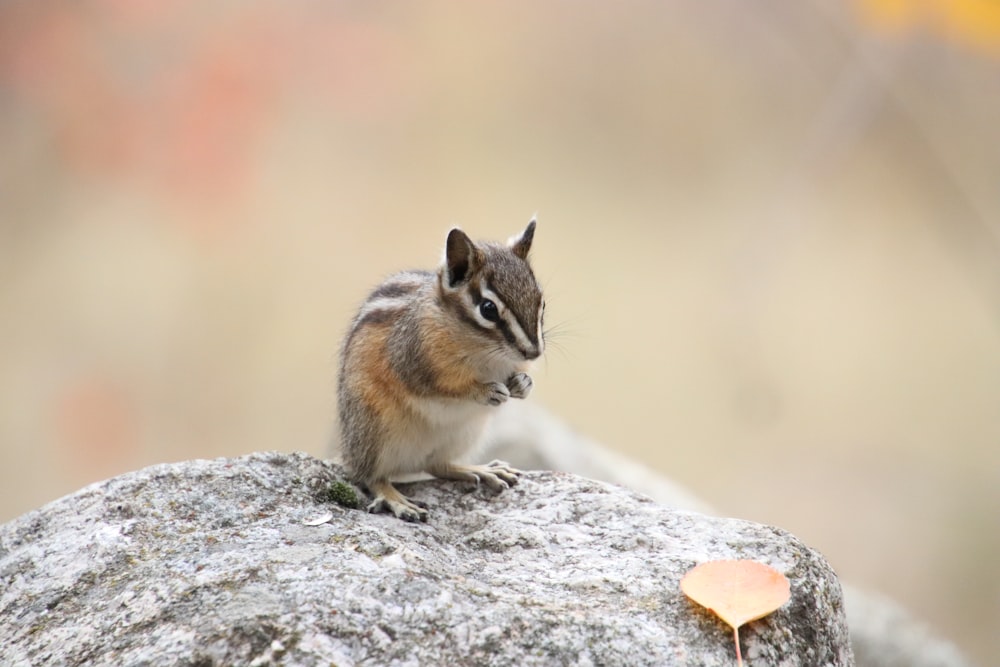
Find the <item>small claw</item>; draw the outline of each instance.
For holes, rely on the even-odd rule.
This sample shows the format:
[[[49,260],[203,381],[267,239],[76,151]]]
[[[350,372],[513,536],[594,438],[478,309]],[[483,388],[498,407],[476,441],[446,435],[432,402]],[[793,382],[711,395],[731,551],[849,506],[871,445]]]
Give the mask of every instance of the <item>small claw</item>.
[[[478,473],[479,476],[485,484],[495,491],[501,491],[510,488],[510,484],[492,471],[485,471],[485,470]]]
[[[396,514],[397,518],[410,523],[414,523],[420,520],[426,522],[427,518],[427,513],[420,513],[407,509],[405,509]]]
[[[516,476],[508,474],[504,472],[495,471],[494,473],[499,479],[503,481],[508,488],[518,483],[518,479]]]
[[[514,374],[507,380],[506,385],[509,391],[511,397],[522,399],[527,397],[532,390],[533,382],[530,376],[523,372]]]
[[[522,474],[522,471],[512,467],[504,461],[495,460],[485,465],[486,469],[500,480],[504,481],[506,488],[518,484],[518,476]]]
[[[374,501],[367,506],[367,511],[371,513],[382,513],[387,512],[404,521],[409,522],[417,522],[415,521],[427,522],[428,519],[427,504],[421,501],[415,501],[407,499],[407,503],[394,502],[382,497],[377,497]]]
[[[407,522],[414,523],[418,521],[423,522],[427,522],[428,518],[428,512],[421,508],[413,508],[403,507],[392,512],[398,518]]]
[[[504,384],[497,382],[493,382],[486,385],[485,401],[487,405],[498,406],[506,402],[510,397],[510,391]]]

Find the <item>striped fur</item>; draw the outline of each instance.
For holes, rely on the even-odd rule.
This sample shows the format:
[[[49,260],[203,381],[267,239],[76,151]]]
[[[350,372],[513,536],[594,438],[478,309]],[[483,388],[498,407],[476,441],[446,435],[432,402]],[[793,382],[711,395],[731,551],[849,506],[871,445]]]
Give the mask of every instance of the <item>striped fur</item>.
[[[524,398],[531,389],[531,378],[524,372],[544,350],[542,293],[527,261],[535,226],[533,220],[525,231],[506,245],[487,243],[475,244],[457,228],[448,235],[445,260],[437,272],[411,271],[393,275],[371,292],[353,320],[342,349],[338,389],[342,458],[356,479],[377,495],[371,511],[388,510],[405,520],[426,519],[426,510],[394,489],[389,480],[398,475],[423,472],[450,479],[476,479],[500,489],[516,481],[516,472],[504,464],[474,467],[456,465],[454,461],[476,444],[493,409],[511,397]],[[483,305],[486,300],[495,304],[495,310]]]

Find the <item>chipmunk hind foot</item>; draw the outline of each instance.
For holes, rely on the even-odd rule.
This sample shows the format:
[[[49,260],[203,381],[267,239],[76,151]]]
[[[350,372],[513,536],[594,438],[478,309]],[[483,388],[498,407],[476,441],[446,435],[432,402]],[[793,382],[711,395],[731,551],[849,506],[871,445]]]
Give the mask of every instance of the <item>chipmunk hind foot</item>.
[[[447,463],[436,466],[428,471],[433,476],[442,479],[471,482],[477,485],[483,483],[495,491],[501,491],[515,485],[523,472],[502,461],[495,460],[485,465],[467,465]]]
[[[421,521],[426,522],[428,518],[428,514],[425,503],[407,497],[400,492],[388,481],[380,481],[368,484],[369,491],[375,495],[374,500],[367,507],[367,511],[371,513],[380,513],[387,512],[404,521],[411,522]]]

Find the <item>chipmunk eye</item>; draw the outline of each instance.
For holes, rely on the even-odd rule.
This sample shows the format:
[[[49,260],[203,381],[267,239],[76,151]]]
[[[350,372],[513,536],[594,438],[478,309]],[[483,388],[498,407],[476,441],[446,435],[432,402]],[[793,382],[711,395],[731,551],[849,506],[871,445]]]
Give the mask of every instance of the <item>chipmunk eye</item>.
[[[484,299],[479,305],[480,314],[487,320],[493,322],[498,322],[500,318],[499,310],[494,302],[488,299]]]

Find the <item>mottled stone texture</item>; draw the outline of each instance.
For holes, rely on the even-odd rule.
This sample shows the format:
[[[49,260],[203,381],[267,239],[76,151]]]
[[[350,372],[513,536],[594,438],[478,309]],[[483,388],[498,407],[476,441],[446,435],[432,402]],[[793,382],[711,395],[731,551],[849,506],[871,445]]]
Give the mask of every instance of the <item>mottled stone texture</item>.
[[[630,665],[735,665],[731,633],[717,618],[688,601],[679,589],[679,578],[696,563],[717,558],[750,558],[772,565],[791,579],[792,599],[780,611],[741,630],[747,665],[853,665],[839,584],[823,557],[786,532],[767,526],[669,509],[620,487],[560,473],[529,473],[518,486],[499,495],[437,480],[407,486],[407,492],[431,505],[430,522],[412,524],[331,504],[325,491],[343,474],[339,467],[302,454],[254,454],[246,457],[155,466],[88,487],[0,527],[0,640],[4,665]],[[331,522],[311,528],[302,521],[330,510]]]
[[[483,458],[502,458],[517,467],[563,471],[616,484],[647,495],[660,504],[715,515],[712,507],[669,478],[571,429],[567,424],[531,402],[513,402],[503,407],[491,424],[492,432]],[[854,656],[858,667],[973,667],[955,645],[935,634],[935,630],[892,600],[842,581]]]

